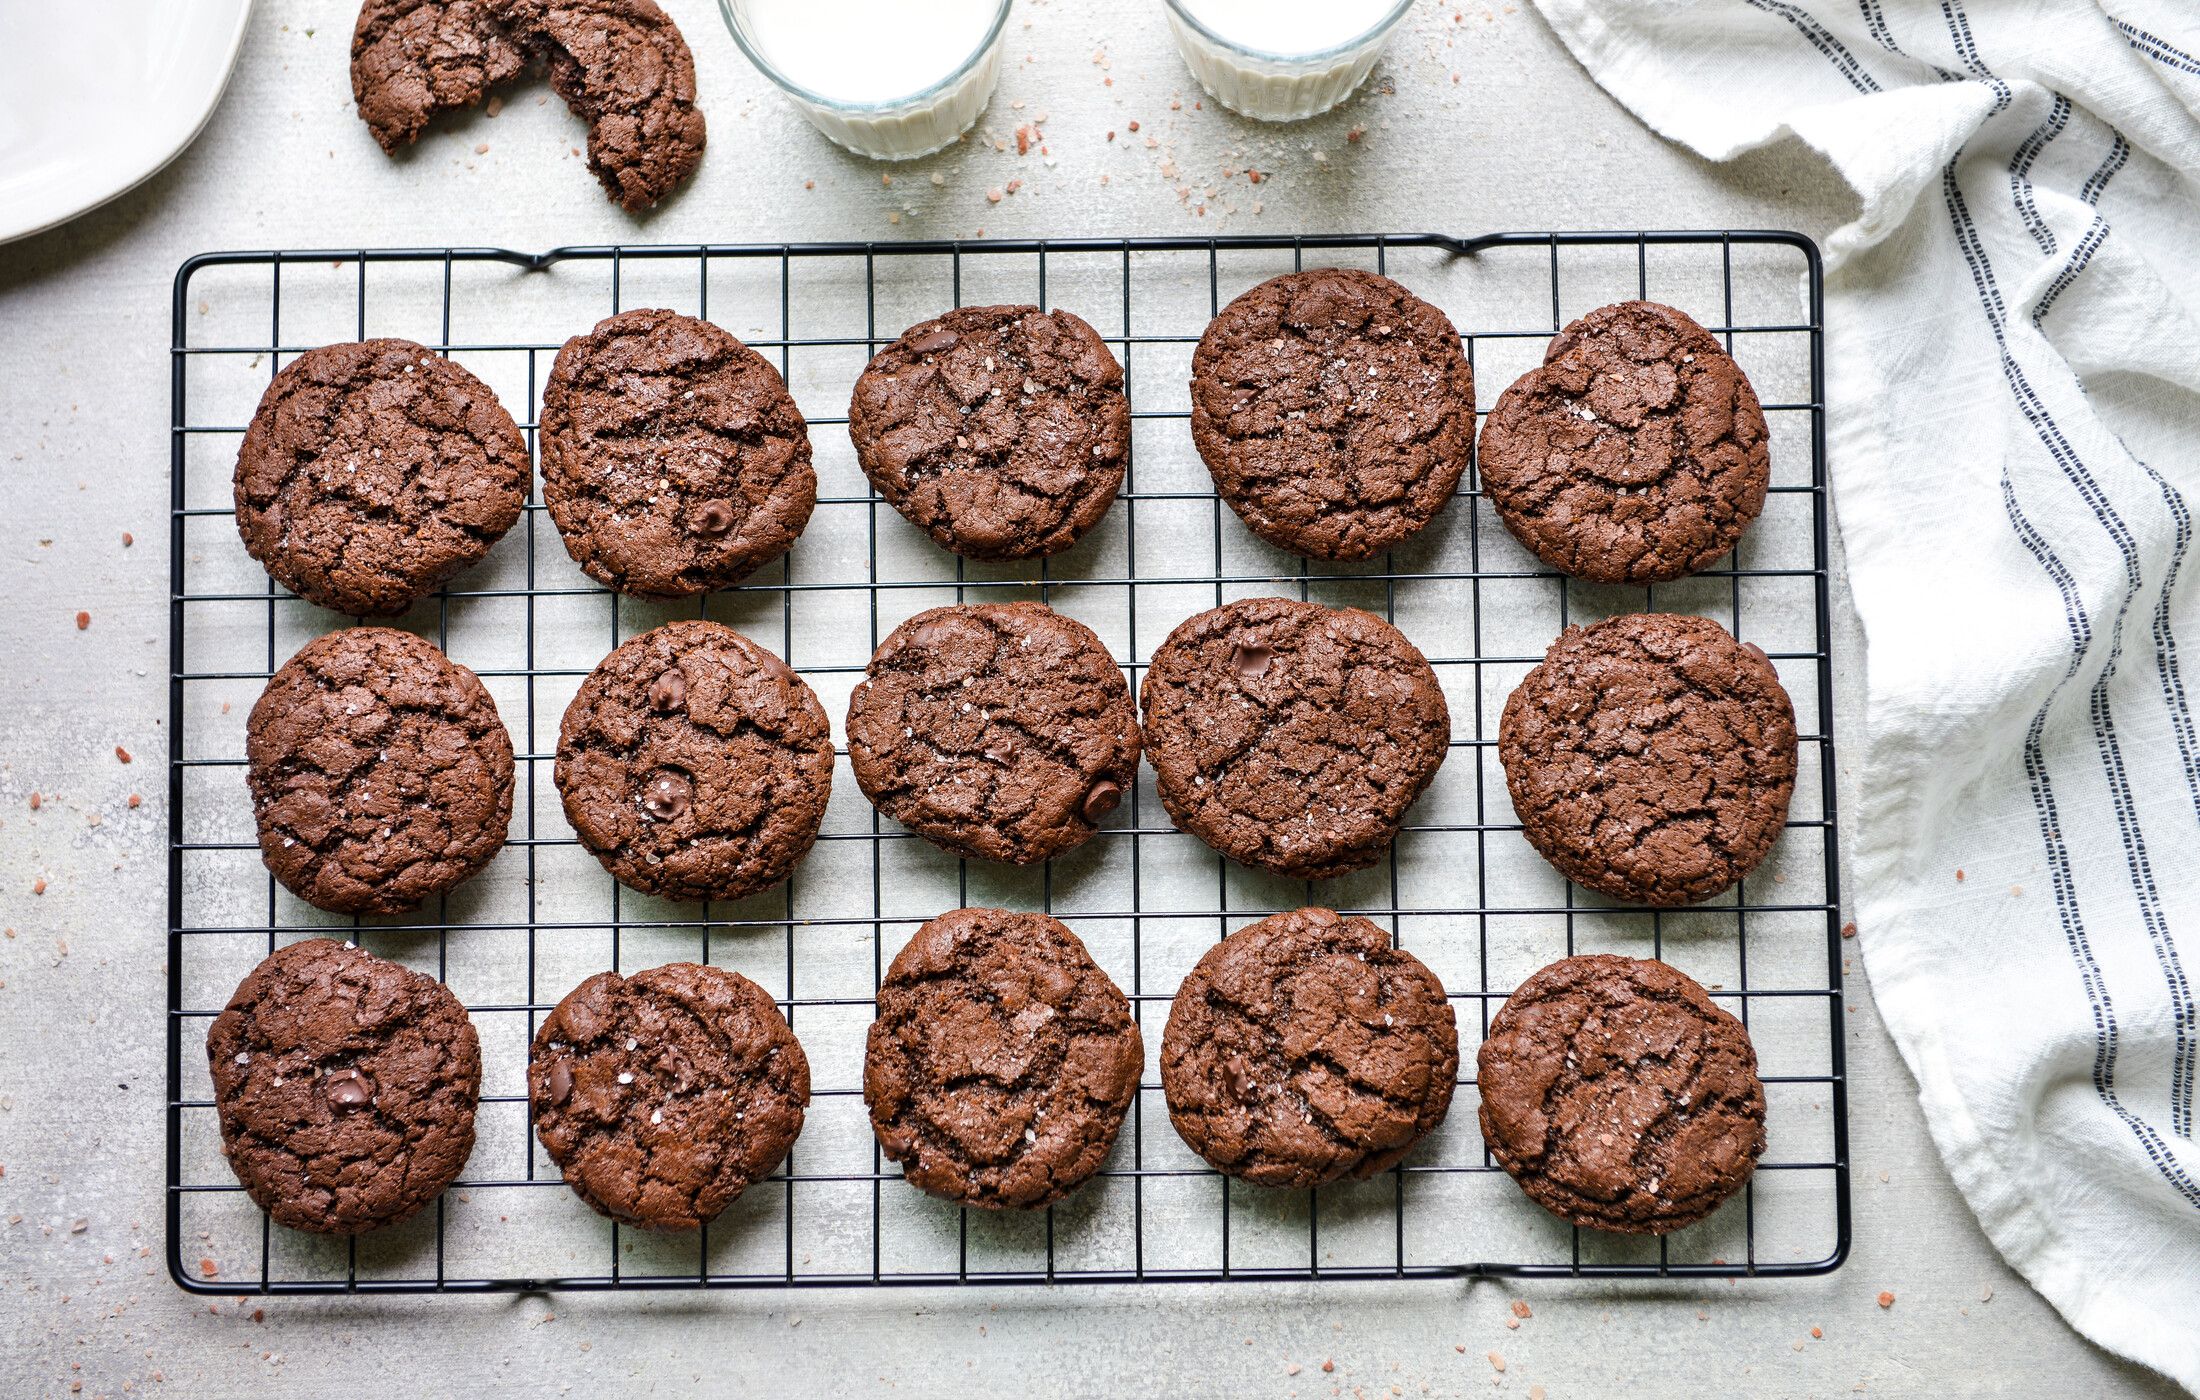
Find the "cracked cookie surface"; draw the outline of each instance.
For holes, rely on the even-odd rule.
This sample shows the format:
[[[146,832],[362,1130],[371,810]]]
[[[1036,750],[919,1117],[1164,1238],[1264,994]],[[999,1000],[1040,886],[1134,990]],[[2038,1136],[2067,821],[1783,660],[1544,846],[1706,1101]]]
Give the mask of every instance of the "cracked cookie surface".
[[[540,433],[544,499],[569,553],[589,576],[621,592],[652,598],[678,598],[731,585],[787,551],[810,518],[817,493],[807,426],[776,369],[723,328],[667,310],[641,309],[616,314],[562,346],[544,386]]]
[[[459,1000],[435,979],[332,938],[311,938],[278,949],[246,976],[208,1030],[206,1044],[224,1153],[249,1196],[279,1224],[311,1233],[351,1235],[394,1223],[426,1207],[460,1174],[473,1148],[482,1063],[476,1031]]]
[[[1220,492],[1252,532],[1284,551],[1322,559],[1361,560],[1398,545],[1428,525],[1456,491],[1473,451],[1474,379],[1456,330],[1443,312],[1386,277],[1349,269],[1317,269],[1273,278],[1235,298],[1208,327],[1192,359],[1192,437]]]
[[[707,138],[706,121],[696,102],[696,80],[692,54],[676,23],[652,0],[494,0],[498,13],[520,44],[545,65],[552,88],[589,127],[588,163],[610,198],[632,214],[647,210],[668,195],[699,166]]]
[[[769,993],[744,976],[712,966],[677,962],[624,977],[609,971],[592,976],[567,995],[543,1022],[534,1040],[527,1076],[537,1135],[573,1190],[596,1211],[619,1220],[663,1230],[693,1229],[709,1222],[783,1161],[801,1128],[811,1091],[808,1059]]]
[[[267,388],[241,443],[233,480],[238,527],[247,551],[276,581],[310,602],[352,616],[394,617],[463,568],[482,558],[518,518],[529,488],[529,456],[520,430],[489,389],[464,368],[408,340],[382,339],[317,347],[286,364]]]
[[[1037,602],[943,607],[915,615],[885,638],[851,697],[846,729],[852,770],[866,795],[881,812],[954,854],[1019,864],[1040,862],[1084,842],[1134,785],[1141,742],[1125,677],[1098,637],[1083,625]]]
[[[1178,627],[1154,654],[1141,691],[1147,757],[1157,773],[1159,794],[1174,823],[1233,860],[1293,878],[1326,878],[1371,866],[1392,843],[1408,809],[1435,776],[1451,737],[1448,708],[1435,674],[1421,653],[1397,629],[1368,613],[1276,598],[1254,598],[1198,614]]]
[[[1573,576],[1597,582],[1651,584],[1691,575],[1730,551],[1762,509],[1769,481],[1768,429],[1754,389],[1718,340],[1685,313],[1659,304],[1636,300],[1599,309],[1575,321],[1550,343],[1545,362],[1508,387],[1485,424],[1478,461],[1481,484],[1510,532],[1543,561]]]
[[[247,719],[247,777],[264,861],[285,887],[316,907],[338,913],[386,914],[404,911],[467,880],[488,864],[505,843],[512,802],[514,754],[491,696],[474,674],[416,635],[382,627],[353,627],[311,641],[274,674]]]
[[[884,1154],[902,1165],[905,1179],[931,1195],[983,1208],[1038,1208],[1059,1200],[1104,1164],[1136,1092],[1143,1063],[1142,1042],[1127,999],[1068,928],[1043,914],[965,907],[928,921],[897,955],[877,993],[877,1017],[868,1034],[863,1093]]]
[[[816,840],[829,794],[835,754],[825,713],[808,684],[771,652],[717,622],[686,620],[663,625],[621,644],[585,679],[563,717],[554,773],[567,816],[583,843],[618,881],[644,893],[677,900],[739,899],[784,881]]]
[[[1506,702],[1497,745],[1511,798],[1530,843],[1567,878],[1615,898],[1668,907],[1709,899],[1744,878],[1769,852],[1784,826],[1797,769],[1797,736],[1792,705],[1764,651],[1738,642],[1712,619],[1678,614],[1631,614],[1564,631]]]
[[[384,151],[391,154],[413,141],[438,113],[481,103],[490,88],[518,77],[528,68],[528,57],[495,13],[491,0],[367,0],[360,9],[351,44],[351,85],[359,113]]]
[[[1258,1185],[1301,1189],[1350,1176],[1362,1180],[1396,1164],[1444,1119],[1453,1096],[1459,1061],[1455,1015],[1435,974],[1371,922],[1319,907],[1272,915],[1232,934],[1207,952],[1176,992],[1161,1045],[1161,1076],[1172,1122],[1186,1143],[1219,1171]]]
[[[856,382],[848,424],[862,469],[882,497],[944,548],[971,558],[997,561],[1051,555],[1069,547],[1107,512],[1122,484],[1130,441],[1130,419],[1122,369],[1095,329],[1074,314],[1026,305],[964,307],[912,327],[873,359]]]
[[[1746,1182],[1765,1148],[1765,1099],[1748,1031],[1694,980],[1662,962],[1594,954],[1570,958],[1540,969],[1516,990],[1492,1020],[1477,1057],[1481,1129],[1493,1155],[1532,1200],[1572,1224],[1625,1233],[1664,1234],[1702,1220]]]

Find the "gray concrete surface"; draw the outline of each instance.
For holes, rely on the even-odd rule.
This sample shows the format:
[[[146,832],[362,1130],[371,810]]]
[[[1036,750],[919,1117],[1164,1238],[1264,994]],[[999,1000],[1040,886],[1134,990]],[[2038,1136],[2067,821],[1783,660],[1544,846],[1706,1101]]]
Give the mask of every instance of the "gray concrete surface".
[[[981,129],[1004,136],[1044,114],[1044,155],[978,140],[890,173],[827,147],[745,66],[705,0],[667,0],[696,48],[713,145],[695,185],[648,219],[621,216],[571,155],[579,125],[530,87],[501,111],[444,123],[405,159],[383,159],[351,114],[344,71],[353,6],[341,0],[263,0],[228,98],[197,146],[140,190],[66,228],[0,249],[0,762],[0,1288],[0,1389],[11,1395],[448,1394],[779,1392],[1266,1395],[2167,1394],[2170,1388],[2085,1344],[1995,1258],[1941,1169],[1859,968],[1848,983],[1856,1244],[1848,1266],[1821,1280],[1676,1285],[1375,1284],[931,1292],[233,1301],[186,1298],[163,1275],[161,1250],[168,290],[177,262],[205,248],[673,241],[1568,227],[1778,226],[1822,235],[1847,217],[1847,196],[1806,152],[1789,146],[1715,169],[1657,142],[1599,93],[1524,6],[1422,5],[1364,97],[1325,119],[1262,129],[1201,106],[1152,4],[1021,0],[1002,86]],[[1857,734],[1857,667],[1839,675],[1838,722]],[[1856,659],[1862,645],[1843,603],[1835,646]]]

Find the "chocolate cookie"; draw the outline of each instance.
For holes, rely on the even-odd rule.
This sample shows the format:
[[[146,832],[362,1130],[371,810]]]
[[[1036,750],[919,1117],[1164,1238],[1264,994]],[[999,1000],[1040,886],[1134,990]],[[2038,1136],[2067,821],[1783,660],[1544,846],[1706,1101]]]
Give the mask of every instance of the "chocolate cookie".
[[[1369,921],[1318,907],[1272,915],[1232,934],[1207,952],[1182,983],[1173,1001],[1161,1048],[1161,1078],[1172,1122],[1185,1142],[1219,1171],[1257,1185],[1303,1189],[1350,1176],[1361,1180],[1392,1167],[1443,1120],[1453,1096],[1459,1061],[1455,1016],[1435,975]]]
[[[1532,1200],[1573,1224],[1623,1233],[1665,1234],[1702,1220],[1746,1182],[1765,1148],[1765,1100],[1753,1048],[1742,1022],[1717,1006],[1697,982],[1662,962],[1595,954],[1568,958],[1539,970],[1516,990],[1492,1020],[1478,1055],[1481,1130],[1492,1154]]]
[[[1578,578],[1607,583],[1653,584],[1687,576],[1727,553],[1762,509],[1769,481],[1768,430],[1757,397],[1737,364],[1708,331],[1677,309],[1642,300],[1604,307],[1575,321],[1550,343],[1545,363],[1508,387],[1485,425],[1478,461],[1481,484],[1510,532],[1543,561]]]
[[[1474,428],[1473,378],[1456,330],[1443,312],[1390,279],[1357,270],[1317,269],[1273,278],[1236,297],[1208,326],[1193,357],[1191,388],[1193,438],[1223,498],[1257,536],[1290,553],[1332,560],[1361,560],[1390,549],[1423,529],[1452,497],[1471,458]]]
[[[313,1233],[351,1235],[394,1223],[424,1208],[458,1177],[473,1149],[481,1073],[478,1036],[459,999],[434,979],[334,939],[313,937],[278,949],[247,975],[208,1030],[206,1043],[224,1154],[250,1197],[280,1225]]]
[[[856,382],[848,426],[863,470],[881,496],[946,549],[979,560],[1012,560],[1064,551],[1105,514],[1120,488],[1129,448],[1130,420],[1122,369],[1096,330],[1071,312],[1016,305],[960,308],[911,328],[874,358]]]
[[[489,389],[462,367],[408,340],[383,339],[318,347],[300,354],[274,377],[244,435],[233,477],[237,522],[246,550],[284,587],[320,606],[354,616],[396,616],[461,569],[482,558],[518,518],[529,490],[529,456],[520,430]]]
[[[357,20],[351,46],[351,85],[359,113],[384,151],[391,154],[413,141],[437,113],[479,104],[491,87],[521,76],[528,64],[527,56],[494,12],[492,0],[365,0]]]
[[[1254,598],[1212,609],[1182,623],[1154,653],[1142,690],[1144,735],[1160,798],[1175,824],[1234,860],[1290,877],[1315,880],[1373,865],[1394,839],[1409,807],[1432,780],[1448,749],[1449,707],[1425,657],[1395,628],[1370,614],[1277,598]]]
[[[1678,614],[1633,614],[1565,630],[1508,699],[1500,724],[1498,749],[1511,797],[1529,842],[1568,879],[1616,898],[1667,907],[1709,899],[1742,879],[1766,856],[1783,828],[1797,770],[1797,736],[1791,703],[1763,650],[1737,642],[1715,620]]]
[[[544,498],[568,551],[588,575],[617,590],[641,597],[678,598],[732,585],[785,552],[808,522],[817,491],[806,422],[770,363],[716,325],[662,309],[621,312],[564,344],[545,383],[540,432]]]
[[[910,618],[883,641],[851,699],[846,728],[851,766],[864,793],[881,812],[954,854],[1019,864],[1040,862],[1084,842],[1135,782],[1141,740],[1128,686],[1101,640],[1082,624],[1036,602],[938,607]]]
[[[706,139],[706,121],[696,104],[696,77],[691,53],[678,27],[653,0],[492,0],[499,15],[529,54],[545,63],[552,88],[589,127],[588,164],[613,200],[632,213],[657,204],[699,166]]]
[[[391,914],[451,889],[483,869],[504,845],[512,804],[514,774],[512,745],[490,695],[473,673],[418,636],[385,627],[354,627],[311,641],[274,674],[249,715],[246,733],[247,775],[264,862],[285,887],[316,907],[338,913]]]
[[[827,803],[835,756],[827,718],[811,688],[776,656],[728,627],[707,620],[668,622],[619,646],[584,680],[563,718],[553,775],[569,819],[583,843],[618,881],[642,892],[676,900],[739,899],[784,881],[815,841]]]
[[[676,962],[627,977],[604,971],[579,984],[544,1020],[534,1039],[527,1080],[537,1135],[573,1190],[596,1211],[618,1220],[662,1230],[694,1229],[711,1221],[784,1160],[800,1130],[811,1092],[807,1058],[772,998],[754,982],[719,967]]]
[[[1060,1199],[1102,1167],[1138,1088],[1144,1050],[1128,1001],[1067,927],[1044,914],[964,907],[928,921],[897,955],[877,993],[877,1018],[869,1029],[863,1091],[879,1143],[910,1183],[935,1196],[982,1208],[1038,1208]]]

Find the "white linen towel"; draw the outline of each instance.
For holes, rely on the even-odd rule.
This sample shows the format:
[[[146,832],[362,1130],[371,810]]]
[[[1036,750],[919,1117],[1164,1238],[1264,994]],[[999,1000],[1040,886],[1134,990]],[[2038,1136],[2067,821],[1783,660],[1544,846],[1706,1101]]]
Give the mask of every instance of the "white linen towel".
[[[2200,471],[2200,5],[2182,0],[1536,0],[1543,15],[1596,80],[1656,131],[1716,161],[1793,134],[1828,157],[1861,197],[1862,215],[1827,241],[1828,464],[1856,602],[1867,636],[1867,733],[1860,808],[1849,823],[1857,920],[1875,997],[1918,1082],[1926,1119],[1957,1183],[1998,1249],[2085,1335],[2200,1392],[2200,1149],[2194,1143],[2200,927],[2200,625],[2191,552]]]

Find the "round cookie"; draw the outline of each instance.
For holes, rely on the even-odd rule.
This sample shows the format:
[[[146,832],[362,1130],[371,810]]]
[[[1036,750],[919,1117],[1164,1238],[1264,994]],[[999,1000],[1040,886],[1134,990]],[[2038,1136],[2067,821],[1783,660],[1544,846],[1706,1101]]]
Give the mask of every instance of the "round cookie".
[[[1569,958],[1541,969],[1520,986],[1493,1018],[1477,1057],[1481,1130],[1494,1158],[1538,1205],[1577,1225],[1630,1234],[1665,1234],[1702,1220],[1746,1182],[1765,1148],[1765,1097],[1748,1031],[1695,981],[1662,962],[1594,954]]]
[[[1094,328],[1070,312],[1025,305],[963,307],[912,327],[873,358],[855,384],[848,425],[861,467],[882,498],[946,549],[970,558],[999,561],[1050,555],[1068,548],[1106,513],[1123,481],[1131,424],[1122,369]]]
[[[424,1208],[458,1177],[473,1149],[481,1070],[478,1036],[459,999],[435,979],[331,938],[311,938],[278,949],[246,976],[208,1030],[206,1043],[224,1154],[251,1199],[281,1226],[314,1233],[352,1235],[392,1224]]]
[[[1232,934],[1207,952],[1182,983],[1173,1001],[1161,1048],[1161,1079],[1172,1122],[1187,1145],[1221,1172],[1261,1186],[1305,1188],[1348,1177],[1363,1179],[1394,1166],[1444,1119],[1453,1096],[1459,1062],[1455,1017],[1435,974],[1366,919],[1341,917],[1327,908],[1306,908],[1270,916]]]
[[[459,885],[485,867],[505,843],[513,797],[513,750],[493,700],[476,676],[417,635],[380,627],[352,627],[308,643],[272,676],[246,721],[246,771],[264,862],[285,887],[315,907],[339,913],[391,915]]]
[[[1770,474],[1767,425],[1753,388],[1719,341],[1686,314],[1658,303],[1632,301],[1602,308],[1575,321],[1550,343],[1545,362],[1506,389],[1484,427],[1477,465],[1482,486],[1509,531],[1544,562],[1576,577],[1606,583],[1653,584],[1691,575],[1730,551],[1763,507]]]
[[[620,645],[584,680],[563,718],[553,777],[580,840],[618,881],[644,893],[677,900],[739,899],[784,881],[815,842],[827,802],[835,756],[826,715],[810,687],[775,655],[726,626],[702,619],[663,624]]]
[[[1388,278],[1357,270],[1317,269],[1272,278],[1237,297],[1209,324],[1192,359],[1192,437],[1221,494],[1255,535],[1290,553],[1331,560],[1362,560],[1394,547],[1424,528],[1453,496],[1472,455],[1475,418],[1472,372],[1455,329],[1444,313]]]
[[[881,812],[953,854],[1018,864],[1042,862],[1087,840],[1135,783],[1140,747],[1138,723],[1125,678],[1099,638],[1082,624],[1037,602],[940,607],[914,616],[885,638],[851,697],[846,729],[851,767],[866,796]]]
[[[527,56],[496,16],[491,0],[365,0],[357,19],[351,45],[351,85],[359,113],[384,151],[389,154],[414,141],[436,113],[472,106],[481,101],[491,87],[518,77],[527,69]]]
[[[694,1229],[708,1223],[784,1160],[800,1130],[811,1092],[807,1058],[773,999],[753,981],[715,966],[676,962],[626,977],[604,971],[579,984],[544,1020],[534,1039],[527,1079],[537,1135],[573,1190],[596,1211],[618,1220],[662,1230]]]
[[[666,310],[640,309],[617,314],[562,346],[545,384],[540,429],[544,499],[570,554],[589,576],[621,592],[649,598],[677,598],[732,585],[788,550],[809,519],[817,491],[806,424],[776,368],[715,324]]]
[[[653,0],[494,0],[497,12],[528,52],[546,66],[552,88],[589,127],[588,163],[611,199],[636,214],[657,204],[699,166],[706,140],[706,119],[696,104],[696,80],[692,54],[676,24]]]
[[[1173,822],[1233,860],[1293,878],[1323,879],[1370,866],[1391,845],[1409,807],[1435,776],[1451,737],[1448,708],[1434,672],[1420,652],[1394,627],[1370,614],[1278,598],[1254,598],[1212,609],[1182,623],[1153,655],[1141,692],[1147,757],[1157,773],[1159,795]]]
[[[1738,642],[1712,619],[1680,614],[1632,614],[1565,630],[1508,699],[1500,722],[1498,749],[1511,798],[1530,843],[1567,878],[1615,898],[1668,907],[1705,900],[1736,884],[1765,858],[1784,826],[1797,769],[1797,736],[1792,705],[1764,651]]]
[[[928,921],[895,958],[877,994],[877,1017],[868,1034],[863,1091],[878,1142],[911,1184],[934,1196],[987,1209],[1044,1207],[1060,1199],[1102,1167],[1138,1088],[1144,1048],[1127,999],[1068,928],[1047,915],[965,907]]]
[[[265,392],[241,443],[234,476],[235,518],[246,550],[277,582],[312,603],[352,616],[395,616],[488,552],[520,516],[531,480],[526,445],[519,429],[488,388],[461,366],[407,340],[380,339],[310,349],[283,367]]]

